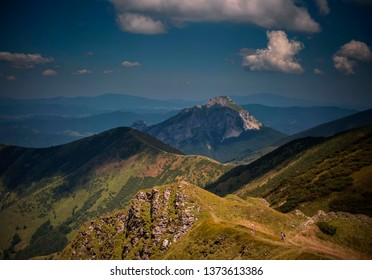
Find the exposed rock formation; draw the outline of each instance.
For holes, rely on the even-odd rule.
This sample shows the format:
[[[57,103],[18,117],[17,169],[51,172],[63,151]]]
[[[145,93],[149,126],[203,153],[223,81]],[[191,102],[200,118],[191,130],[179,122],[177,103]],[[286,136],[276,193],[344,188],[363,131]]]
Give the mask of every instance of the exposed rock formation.
[[[74,238],[70,246],[63,251],[61,256],[71,259],[149,259],[152,255],[156,254],[160,255],[181,238],[192,226],[197,219],[196,215],[197,211],[195,205],[189,201],[187,196],[184,193],[182,183],[177,187],[168,187],[159,189],[155,188],[146,192],[139,192],[132,200],[129,209],[121,212],[92,221],[80,230]]]

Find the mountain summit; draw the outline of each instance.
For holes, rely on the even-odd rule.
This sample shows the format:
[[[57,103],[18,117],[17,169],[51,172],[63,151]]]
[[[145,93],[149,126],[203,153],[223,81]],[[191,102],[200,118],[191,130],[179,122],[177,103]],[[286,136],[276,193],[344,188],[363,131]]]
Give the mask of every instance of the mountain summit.
[[[246,130],[254,129],[259,130],[262,125],[262,123],[260,122],[255,118],[247,111],[242,107],[234,102],[230,97],[226,96],[216,96],[218,97],[214,97],[207,101],[208,102],[204,105],[208,108],[213,108],[211,107],[218,106],[227,107],[237,112],[242,120],[243,120],[243,129]]]
[[[232,105],[236,105],[236,104],[230,97],[226,96],[217,96],[208,100],[206,104],[204,104],[208,107],[211,107],[217,105],[223,106],[227,106],[228,107]]]
[[[185,109],[175,116],[159,124],[144,129],[143,131],[172,146],[187,154],[198,154],[207,156],[223,162],[230,161],[242,156],[248,155],[255,151],[264,147],[279,139],[283,138],[284,134],[270,128],[266,127],[249,113],[227,96],[219,96],[211,99],[203,106],[198,105],[191,108]]]

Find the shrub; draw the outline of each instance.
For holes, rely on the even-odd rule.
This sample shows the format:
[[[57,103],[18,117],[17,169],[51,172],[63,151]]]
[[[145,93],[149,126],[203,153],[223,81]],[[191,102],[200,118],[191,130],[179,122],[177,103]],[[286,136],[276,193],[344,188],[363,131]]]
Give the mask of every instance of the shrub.
[[[325,222],[318,222],[317,225],[320,230],[324,233],[328,235],[332,236],[336,233],[337,229],[337,228]]]

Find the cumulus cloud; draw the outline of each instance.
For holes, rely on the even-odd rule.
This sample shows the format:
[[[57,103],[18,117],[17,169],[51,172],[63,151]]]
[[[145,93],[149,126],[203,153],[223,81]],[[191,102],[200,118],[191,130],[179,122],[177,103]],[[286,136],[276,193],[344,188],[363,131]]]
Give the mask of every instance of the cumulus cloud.
[[[328,4],[328,0],[315,0],[317,6],[319,10],[320,14],[325,15],[329,14],[330,13],[330,9]]]
[[[137,67],[142,66],[142,64],[138,62],[135,62],[123,61],[122,64],[124,67],[129,67],[127,68],[133,67]]]
[[[325,73],[321,70],[317,68],[315,68],[314,71],[315,74],[320,75],[324,74]]]
[[[353,40],[348,43],[342,46],[333,56],[334,67],[342,73],[346,75],[350,75],[355,74],[355,68],[359,62],[367,62],[372,60],[372,53],[368,46],[364,42]]]
[[[16,77],[12,75],[9,75],[4,78],[9,81],[13,81],[16,80]]]
[[[243,56],[243,61],[242,66],[251,71],[273,71],[289,73],[301,73],[304,71],[301,65],[296,61],[295,56],[303,48],[303,44],[301,42],[293,40],[289,41],[285,32],[283,31],[267,31],[268,47],[265,49],[259,49],[255,51],[255,53]]]
[[[166,27],[161,21],[152,19],[152,18],[139,14],[129,13],[125,13],[117,15],[117,22],[120,28],[125,31],[132,33],[137,33],[151,35],[165,33],[166,31]]]
[[[4,61],[10,63],[13,67],[18,68],[32,68],[36,65],[41,64],[53,62],[53,58],[47,58],[43,57],[39,54],[32,54],[16,53],[4,52],[0,52],[0,61]]]
[[[58,74],[57,71],[56,71],[52,69],[45,69],[47,70],[43,71],[43,76],[48,76],[46,77],[54,76]]]
[[[319,24],[312,19],[306,8],[302,7],[296,5],[293,0],[194,0],[190,1],[172,0],[108,0],[115,6],[117,15],[117,21],[121,29],[128,32],[147,34],[153,34],[164,33],[167,29],[167,25],[179,26],[189,22],[228,22],[252,24],[266,28],[282,28],[292,30],[308,32],[317,32],[321,30]]]
[[[72,73],[78,75],[83,75],[93,73],[89,70],[85,69],[80,69],[82,70],[79,70],[75,72]]]

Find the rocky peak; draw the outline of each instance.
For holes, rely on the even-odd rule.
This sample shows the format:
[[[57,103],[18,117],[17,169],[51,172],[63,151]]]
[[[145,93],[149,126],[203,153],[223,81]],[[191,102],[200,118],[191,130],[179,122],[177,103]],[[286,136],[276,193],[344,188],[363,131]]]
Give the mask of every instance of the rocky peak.
[[[208,100],[206,104],[205,104],[208,108],[216,105],[225,106],[226,106],[230,105],[235,104],[231,98],[227,96],[216,96],[218,97],[214,97]]]
[[[243,109],[243,110],[240,111],[239,114],[243,121],[244,130],[250,130],[252,129],[259,130],[262,125],[262,123],[260,122],[252,115],[247,111]]]

